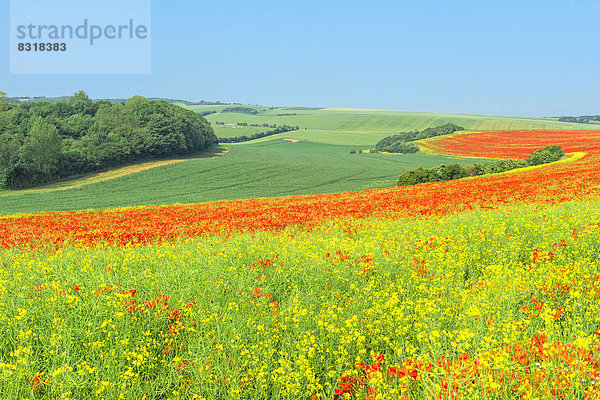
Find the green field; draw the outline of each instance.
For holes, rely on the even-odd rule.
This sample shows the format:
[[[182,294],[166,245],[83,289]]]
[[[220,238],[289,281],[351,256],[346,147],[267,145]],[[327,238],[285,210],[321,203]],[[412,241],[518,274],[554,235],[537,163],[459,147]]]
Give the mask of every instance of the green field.
[[[349,154],[351,149],[366,150],[373,147],[381,138],[400,131],[417,130],[452,122],[471,130],[526,129],[593,129],[594,125],[563,123],[551,119],[537,118],[498,117],[456,114],[439,114],[415,112],[320,109],[293,107],[275,109],[254,106],[260,114],[220,113],[207,115],[209,121],[260,123],[283,125],[298,125],[302,129],[247,142],[222,146],[232,149],[221,157],[192,159],[176,164],[158,167],[118,178],[67,190],[39,193],[0,192],[0,213],[4,214],[136,206],[202,202],[235,199],[350,191],[393,186],[402,172],[419,166],[431,167],[444,163],[470,164],[475,161],[420,153],[408,155]],[[268,129],[254,127],[234,128],[214,124],[218,136],[230,129],[230,136],[241,136]],[[190,106],[198,112],[223,109],[227,106],[208,106]],[[295,143],[283,139],[300,140]]]
[[[340,144],[368,147],[373,145],[383,138],[397,132],[419,130],[448,123],[454,123],[468,130],[511,130],[534,129],[597,129],[596,125],[560,122],[556,119],[545,118],[508,117],[461,114],[451,114],[399,111],[363,110],[331,109],[332,108],[314,109],[298,107],[285,107],[287,108],[266,109],[258,114],[220,113],[212,114],[205,117],[213,126],[218,137],[240,136],[255,133],[249,128],[231,128],[213,124],[217,121],[234,124],[241,122],[259,124],[266,123],[270,124],[299,126],[301,131],[281,134],[291,138],[308,140],[317,143]],[[216,106],[189,106],[192,110],[200,112],[211,110]],[[280,115],[278,114],[297,114],[295,115]]]
[[[321,144],[303,141],[295,143],[273,138],[257,143],[249,142],[243,145],[231,146],[231,150],[225,155],[220,157],[191,159],[180,163],[151,169],[122,177],[67,190],[49,192],[0,196],[0,213],[35,212],[109,208],[126,206],[205,202],[219,200],[349,191],[393,186],[402,172],[420,165],[431,167],[444,163],[471,163],[477,161],[422,153],[401,155],[363,154],[350,155],[351,146]]]

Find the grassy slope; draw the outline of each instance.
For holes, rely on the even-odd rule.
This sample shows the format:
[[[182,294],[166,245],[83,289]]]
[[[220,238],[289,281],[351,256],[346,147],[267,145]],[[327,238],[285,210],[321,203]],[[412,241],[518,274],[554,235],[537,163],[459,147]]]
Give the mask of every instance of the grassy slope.
[[[277,108],[279,109],[270,109],[255,115],[231,113],[217,113],[206,116],[207,120],[214,122],[236,123],[241,122],[299,126],[301,131],[293,133],[283,133],[284,137],[308,140],[314,142],[333,144],[341,143],[367,148],[388,135],[403,131],[418,130],[451,122],[464,127],[469,130],[501,130],[540,129],[597,129],[597,126],[587,124],[563,123],[554,119],[487,116],[477,115],[369,110],[319,109]],[[242,129],[225,128],[214,125],[218,137],[236,136]],[[191,109],[202,112],[211,106],[192,106]],[[247,132],[238,135],[254,133],[248,128]],[[297,114],[280,116],[277,114]]]
[[[202,202],[231,199],[348,191],[392,186],[401,172],[420,165],[429,167],[458,160],[438,155],[434,156],[421,153],[395,156],[374,154],[349,155],[350,149],[368,149],[382,138],[394,132],[418,129],[450,122],[458,123],[468,129],[576,129],[593,128],[593,125],[561,123],[551,119],[498,117],[452,114],[439,114],[412,112],[290,108],[271,109],[262,107],[258,115],[230,113],[218,113],[207,116],[210,121],[260,123],[298,125],[304,130],[289,132],[244,143],[229,145],[232,149],[227,155],[214,159],[198,159],[161,167],[108,181],[95,183],[84,187],[55,192],[0,196],[0,214],[116,207],[142,205]],[[222,108],[226,106],[191,106],[193,110],[202,111]],[[299,139],[298,143],[285,142],[283,138]],[[461,160],[460,163],[470,163],[474,160]],[[244,129],[235,129],[235,136]],[[283,116],[277,114],[297,114]]]

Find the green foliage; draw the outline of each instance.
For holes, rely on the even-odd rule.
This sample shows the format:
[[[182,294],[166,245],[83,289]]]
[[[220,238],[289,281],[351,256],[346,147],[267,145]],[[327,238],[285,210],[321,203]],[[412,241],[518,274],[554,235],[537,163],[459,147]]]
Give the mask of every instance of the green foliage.
[[[263,132],[258,132],[253,134],[249,136],[244,135],[235,137],[218,138],[218,143],[235,143],[244,142],[261,138],[281,133],[293,131],[300,129],[298,126],[290,126],[284,125],[282,126],[278,126],[274,129],[269,131]]]
[[[519,168],[544,164],[553,162],[558,160],[564,156],[564,152],[560,146],[556,145],[551,145],[532,153],[526,160],[510,159],[497,160],[489,163],[483,164],[478,163],[465,166],[461,166],[457,164],[449,165],[442,165],[429,169],[425,169],[421,167],[404,173],[398,178],[397,186],[404,186],[430,182],[434,182],[459,179],[465,177],[499,173]]]
[[[50,177],[55,174],[58,168],[62,153],[62,141],[57,129],[55,126],[44,121],[41,117],[37,117],[28,133],[28,134],[19,150],[21,161],[27,168],[28,175],[18,175],[22,180],[25,185],[46,181]]]
[[[420,166],[417,169],[405,172],[400,177],[397,184],[399,186],[405,186],[418,184],[423,183],[431,182],[435,182],[440,180],[438,175],[431,169],[425,169]]]
[[[476,175],[491,174],[499,173],[518,168],[527,167],[529,165],[526,160],[508,159],[503,160],[498,160],[490,163],[484,164],[479,164],[480,166],[477,171]]]
[[[404,186],[430,182],[459,179],[467,176],[467,172],[464,168],[457,164],[447,165],[443,164],[433,168],[427,169],[420,167],[412,171],[408,171],[401,175],[398,181],[398,186]]]
[[[444,135],[451,134],[457,131],[465,130],[464,128],[453,123],[448,123],[443,125],[435,127],[431,127],[424,130],[419,133],[417,140],[425,139],[426,138]]]
[[[20,188],[49,182],[76,174],[84,173],[141,159],[193,153],[206,148],[216,142],[216,136],[206,120],[196,113],[165,101],[150,101],[140,96],[134,96],[124,104],[115,104],[105,100],[93,102],[82,90],[66,100],[53,103],[41,101],[11,105],[0,109],[0,143],[3,149],[11,149],[11,155],[2,157],[0,161],[0,188]]]
[[[449,165],[441,165],[433,168],[434,172],[439,176],[440,180],[453,180],[462,178],[467,176],[466,171],[460,165],[456,164]]]
[[[0,91],[0,111],[6,110],[10,108],[10,104],[7,98],[6,97],[6,92]]]
[[[552,145],[546,147],[543,149],[535,151],[526,161],[531,165],[538,165],[553,162],[558,160],[564,156],[564,151],[557,145]]]
[[[412,143],[408,143],[401,139],[401,137],[395,135],[383,139],[377,143],[375,150],[380,151],[392,153],[415,153],[419,151],[419,147]]]
[[[592,115],[588,116],[582,116],[578,117],[570,116],[565,116],[559,117],[559,121],[563,122],[582,123],[586,124],[591,123],[595,123],[600,122],[600,115]]]
[[[20,145],[17,140],[12,140],[7,142],[0,142],[0,187],[6,187],[9,180],[12,172],[16,170],[20,165],[19,149]]]
[[[228,107],[221,110],[221,113],[239,113],[252,114],[256,114],[259,112],[255,109],[250,107],[236,106],[238,107]]]
[[[448,123],[437,127],[431,127],[419,132],[420,131],[405,132],[387,137],[381,140],[375,145],[375,150],[394,153],[411,153],[418,152],[419,148],[415,144],[406,142],[425,139],[436,136],[450,134],[460,130],[464,130],[464,128],[452,123]]]

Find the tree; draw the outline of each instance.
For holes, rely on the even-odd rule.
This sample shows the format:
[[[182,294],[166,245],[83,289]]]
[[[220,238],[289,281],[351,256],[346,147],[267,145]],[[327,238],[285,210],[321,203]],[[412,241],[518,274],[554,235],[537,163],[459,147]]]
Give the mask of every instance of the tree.
[[[11,186],[10,181],[20,163],[19,152],[19,143],[15,140],[13,140],[5,143],[0,141],[0,188],[10,188]]]
[[[408,143],[416,140],[420,140],[431,137],[450,134],[460,130],[464,130],[464,128],[454,124],[449,123],[441,126],[426,129],[422,131],[416,131],[404,132],[384,138],[377,143],[375,149],[383,152],[398,153],[415,153],[419,151],[419,147],[412,143]]]
[[[10,109],[10,106],[6,100],[6,92],[0,91],[0,111],[3,111],[7,109]]]
[[[467,176],[466,170],[457,164],[447,165],[442,164],[442,165],[433,168],[433,171],[439,176],[439,180],[445,181],[446,180],[453,180],[462,178]]]
[[[541,149],[537,150],[530,155],[526,160],[529,165],[538,165],[553,162],[558,160],[564,155],[564,151],[557,145],[551,145]]]
[[[26,169],[46,180],[55,172],[59,164],[62,151],[62,143],[61,138],[55,126],[46,122],[41,118],[38,117],[34,122],[20,150],[20,155]]]
[[[97,110],[97,105],[95,105],[94,101],[90,99],[84,91],[80,90],[72,95],[68,101],[68,105],[70,106],[74,113],[81,114],[94,115]]]
[[[416,184],[439,181],[439,176],[431,169],[424,169],[423,167],[419,166],[416,170],[407,171],[399,177],[397,185],[400,186],[414,185]]]

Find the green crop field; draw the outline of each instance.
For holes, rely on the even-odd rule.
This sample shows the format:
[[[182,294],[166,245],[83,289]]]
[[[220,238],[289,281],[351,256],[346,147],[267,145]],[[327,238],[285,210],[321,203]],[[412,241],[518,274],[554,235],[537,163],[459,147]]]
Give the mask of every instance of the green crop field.
[[[593,128],[593,125],[562,123],[552,119],[536,118],[519,118],[410,112],[325,109],[314,109],[298,107],[278,108],[251,106],[261,112],[257,114],[229,113],[217,113],[206,116],[213,124],[218,136],[225,137],[247,135],[270,129],[259,127],[233,128],[227,125],[214,125],[215,121],[234,124],[240,122],[283,125],[298,125],[301,129],[247,142],[220,146],[231,148],[228,153],[219,157],[192,159],[179,163],[158,167],[113,179],[66,190],[40,193],[0,192],[0,213],[4,214],[101,208],[215,201],[220,200],[350,191],[393,186],[401,173],[418,166],[431,167],[445,163],[469,164],[475,161],[421,153],[407,155],[349,154],[351,149],[366,150],[373,147],[381,138],[400,131],[416,130],[452,122],[471,130],[522,129],[572,129]],[[206,106],[189,106],[195,111],[221,110],[227,106]],[[285,139],[299,140],[294,142]]]
[[[129,206],[203,202],[230,199],[340,192],[394,186],[401,172],[421,165],[429,167],[441,164],[455,163],[466,164],[481,160],[465,159],[420,153],[400,155],[364,154],[349,154],[353,146],[331,145],[302,141],[295,143],[281,139],[271,139],[256,143],[251,142],[241,145],[232,146],[228,153],[220,157],[191,159],[180,163],[158,167],[122,177],[67,190],[38,193],[0,195],[0,213],[7,214],[14,213],[108,208]]]

